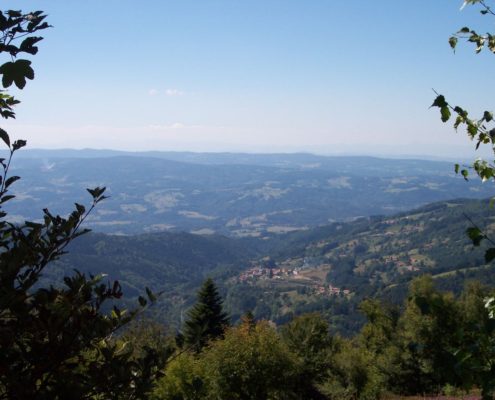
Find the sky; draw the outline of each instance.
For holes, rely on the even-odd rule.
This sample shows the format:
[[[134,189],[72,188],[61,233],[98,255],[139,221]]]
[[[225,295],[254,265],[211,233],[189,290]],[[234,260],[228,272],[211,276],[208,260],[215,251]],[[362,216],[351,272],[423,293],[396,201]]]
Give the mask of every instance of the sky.
[[[40,1],[6,0],[3,8],[45,11],[53,28],[44,31],[39,53],[31,59],[37,76],[23,91],[11,91],[21,100],[15,121],[4,121],[2,126],[14,137],[27,139],[30,148],[93,148],[135,151],[164,150],[272,152],[311,152],[321,154],[423,155],[444,158],[476,156],[473,145],[462,130],[456,134],[451,125],[440,122],[438,110],[429,108],[435,96],[433,89],[477,115],[486,109],[493,110],[495,87],[493,75],[494,56],[487,52],[476,55],[472,46],[461,44],[455,54],[448,45],[448,37],[466,24],[483,32],[493,31],[494,18],[480,15],[475,7],[465,7],[461,12],[462,0],[424,0],[408,1],[386,0],[283,0],[149,0],[140,2],[127,0],[62,0]]]

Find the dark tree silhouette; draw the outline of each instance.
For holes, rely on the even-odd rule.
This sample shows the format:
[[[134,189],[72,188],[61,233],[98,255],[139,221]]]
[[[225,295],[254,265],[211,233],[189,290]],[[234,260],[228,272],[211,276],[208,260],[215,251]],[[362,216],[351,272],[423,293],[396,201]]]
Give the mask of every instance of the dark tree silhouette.
[[[212,279],[208,278],[203,284],[198,293],[198,297],[197,302],[193,308],[188,312],[188,319],[185,323],[184,330],[184,334],[185,344],[199,352],[206,344],[210,340],[222,337],[226,328],[229,324],[229,319],[222,307],[223,301]]]

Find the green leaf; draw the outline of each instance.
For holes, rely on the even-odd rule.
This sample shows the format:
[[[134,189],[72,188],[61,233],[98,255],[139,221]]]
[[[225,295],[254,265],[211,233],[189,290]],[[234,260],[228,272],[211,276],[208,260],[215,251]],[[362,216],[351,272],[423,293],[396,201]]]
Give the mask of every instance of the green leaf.
[[[468,178],[468,170],[464,169],[460,171],[462,172],[461,173],[463,177],[467,182]]]
[[[85,189],[90,193],[94,200],[96,200],[102,196],[106,189],[106,187],[97,187],[92,189],[90,188]]]
[[[111,313],[112,317],[112,318],[116,319],[120,319],[122,314],[120,309],[119,309],[115,306],[114,306]]]
[[[85,207],[82,205],[78,203],[75,203],[76,210],[80,213],[78,214],[84,214],[85,210]]]
[[[455,112],[459,114],[459,116],[464,117],[462,118],[467,118],[468,114],[465,110],[458,106],[455,106],[454,109]]]
[[[41,224],[29,221],[25,221],[25,226],[32,229],[41,229],[43,225]]]
[[[4,130],[0,128],[0,137],[9,148],[10,148],[10,138],[7,132]]]
[[[7,195],[0,198],[0,204],[2,204],[16,197],[13,195]]]
[[[459,168],[460,168],[459,164],[455,164],[454,169],[456,174],[460,173],[459,172]]]
[[[139,296],[138,299],[138,301],[141,307],[145,307],[147,303],[146,299],[145,299],[141,296]]]
[[[26,146],[27,143],[26,140],[20,140],[20,139],[15,141],[12,147],[13,149],[13,151],[15,151],[25,146]]]
[[[9,17],[14,18],[18,18],[22,17],[22,12],[17,10],[9,10],[6,12]]]
[[[145,288],[146,292],[146,293],[148,297],[151,302],[155,302],[156,301],[156,297],[152,291],[147,287]]]
[[[485,237],[481,232],[479,228],[477,227],[469,227],[471,228],[467,228],[466,232],[468,236],[471,240],[474,246],[479,246],[481,242]]]
[[[456,46],[458,41],[457,37],[453,36],[449,38],[449,43],[452,49],[455,51]]]
[[[18,176],[11,176],[13,177],[9,177],[5,182],[5,188],[8,188],[11,184],[20,179],[20,177]]]
[[[467,130],[467,131],[471,138],[474,138],[478,132],[478,128],[477,125],[470,120],[468,120],[467,125],[468,123]]]
[[[489,248],[485,253],[485,261],[486,263],[490,263],[494,258],[495,260],[495,248]]]
[[[34,55],[38,52],[38,47],[33,45],[35,44],[43,39],[42,37],[27,37],[27,38],[23,40],[19,47],[19,50],[26,53]]]
[[[438,95],[435,99],[431,107],[440,107],[440,108],[448,106],[448,104],[446,101],[444,96],[442,95]]]
[[[450,110],[448,106],[443,106],[440,111],[441,113],[441,118],[442,122],[447,122],[450,118],[451,114]]]
[[[119,282],[120,281],[116,281],[118,280],[114,281],[112,289],[112,294],[115,295],[119,295],[121,292],[121,286]]]
[[[11,62],[7,62],[0,66],[0,74],[2,74],[2,84],[5,88],[9,87],[14,83],[19,89],[23,89],[26,84],[26,79],[34,80],[34,71],[31,66],[31,61],[22,59]]]

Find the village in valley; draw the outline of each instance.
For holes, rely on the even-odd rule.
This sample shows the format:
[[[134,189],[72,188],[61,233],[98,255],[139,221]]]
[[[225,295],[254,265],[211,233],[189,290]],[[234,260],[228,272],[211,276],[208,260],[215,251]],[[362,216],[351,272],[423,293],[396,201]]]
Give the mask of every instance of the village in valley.
[[[351,294],[351,290],[334,286],[330,283],[326,283],[326,275],[331,268],[331,264],[322,264],[315,266],[309,266],[307,258],[301,260],[293,260],[287,261],[278,265],[270,259],[265,259],[248,269],[244,271],[235,278],[235,282],[251,285],[255,285],[259,282],[267,282],[293,284],[304,286],[310,290],[313,294],[321,296],[342,296],[349,297]],[[299,266],[294,266],[298,264],[303,264]]]
[[[387,283],[392,277],[409,273],[416,273],[435,265],[428,255],[431,248],[439,243],[424,243],[420,246],[415,246],[414,236],[424,230],[423,213],[409,217],[380,220],[380,226],[371,231],[367,230],[348,235],[348,239],[337,242],[333,242],[331,237],[311,244],[306,249],[306,256],[301,258],[290,258],[275,261],[267,257],[255,262],[248,268],[232,279],[232,283],[261,286],[269,284],[274,287],[304,287],[307,294],[326,297],[350,298],[354,294],[352,282],[347,282],[337,277],[343,269],[349,269],[354,276],[367,277],[370,281]]]

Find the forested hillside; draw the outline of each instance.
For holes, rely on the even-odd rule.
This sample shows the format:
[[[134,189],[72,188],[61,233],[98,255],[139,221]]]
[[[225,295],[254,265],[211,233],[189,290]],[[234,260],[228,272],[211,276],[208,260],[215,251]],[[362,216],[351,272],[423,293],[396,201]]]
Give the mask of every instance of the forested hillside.
[[[467,281],[476,279],[492,286],[495,282],[495,269],[485,265],[483,248],[474,248],[465,232],[470,223],[467,218],[482,224],[486,232],[491,232],[495,215],[493,210],[488,207],[488,201],[471,201],[459,200],[425,206],[411,212],[388,217],[363,218],[354,222],[342,224],[337,223],[289,238],[285,248],[272,250],[270,264],[263,260],[254,264],[249,271],[230,280],[230,298],[239,313],[253,307],[261,316],[283,322],[300,313],[317,311],[323,313],[332,320],[336,329],[348,334],[358,329],[361,319],[356,310],[362,300],[369,297],[382,298],[397,304],[404,300],[408,285],[413,277],[430,273],[439,287],[459,293]]]
[[[293,316],[306,312],[320,311],[333,322],[333,329],[349,335],[356,332],[364,320],[357,310],[359,303],[366,297],[381,298],[396,303],[403,301],[409,282],[417,275],[431,274],[439,287],[459,293],[468,279],[478,279],[487,284],[495,284],[495,269],[485,266],[482,249],[474,248],[465,233],[471,222],[467,218],[480,224],[490,233],[495,223],[495,211],[483,200],[453,200],[448,202],[435,203],[412,211],[391,216],[363,218],[348,223],[334,223],[327,226],[280,236],[274,234],[265,239],[253,238],[236,239],[213,235],[206,236],[183,233],[163,233],[129,236],[116,236],[93,233],[82,237],[71,245],[68,254],[48,271],[46,277],[54,281],[74,268],[84,272],[108,274],[108,280],[118,279],[123,288],[126,300],[132,302],[147,286],[163,294],[157,306],[152,310],[156,318],[176,327],[180,325],[181,314],[189,308],[194,299],[194,292],[208,275],[216,279],[226,299],[226,304],[234,320],[251,309],[256,317],[270,319],[280,323],[290,320]]]

